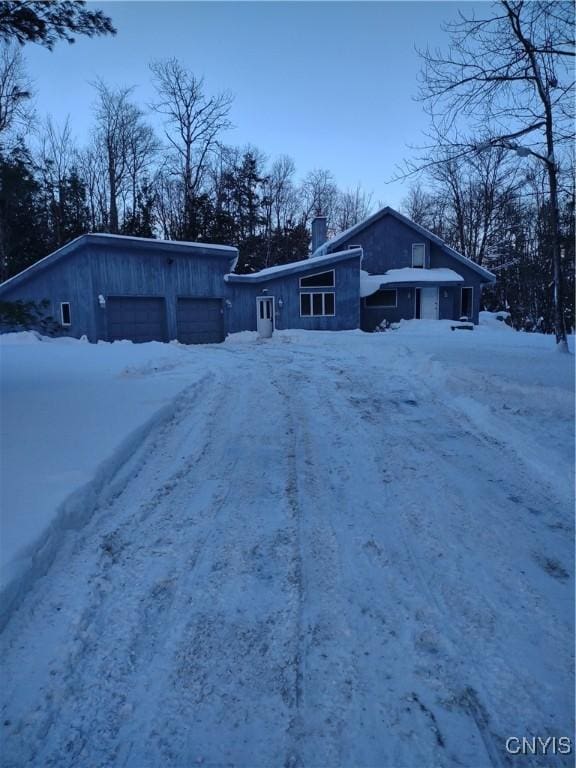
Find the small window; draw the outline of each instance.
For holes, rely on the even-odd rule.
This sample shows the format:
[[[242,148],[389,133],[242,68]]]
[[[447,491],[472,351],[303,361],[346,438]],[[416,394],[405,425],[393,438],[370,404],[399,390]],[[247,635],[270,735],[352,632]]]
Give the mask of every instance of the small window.
[[[69,302],[61,302],[60,306],[61,314],[61,324],[64,326],[71,326],[71,306]]]
[[[300,312],[301,316],[335,316],[335,293],[328,293],[320,292],[318,293],[304,293],[300,294]]]
[[[382,289],[377,291],[373,294],[365,298],[365,305],[368,307],[393,308],[397,307],[397,290],[393,289]]]
[[[305,277],[300,278],[300,288],[313,287],[334,287],[335,281],[335,277],[334,270],[319,273]]]
[[[425,268],[425,244],[422,243],[412,244],[412,268]]]

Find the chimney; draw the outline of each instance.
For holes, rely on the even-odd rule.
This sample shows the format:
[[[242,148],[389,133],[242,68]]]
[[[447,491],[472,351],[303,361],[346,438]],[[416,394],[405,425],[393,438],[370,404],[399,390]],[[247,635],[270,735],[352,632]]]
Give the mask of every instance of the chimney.
[[[317,216],[312,221],[311,226],[312,244],[311,242],[312,254],[322,245],[327,241],[327,220],[325,216]]]

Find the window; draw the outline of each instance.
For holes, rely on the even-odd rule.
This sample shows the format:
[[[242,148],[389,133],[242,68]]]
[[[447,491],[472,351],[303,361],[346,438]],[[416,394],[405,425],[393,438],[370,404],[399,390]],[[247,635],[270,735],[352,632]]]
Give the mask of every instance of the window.
[[[412,268],[425,268],[425,244],[421,243],[416,243],[412,245]]]
[[[304,293],[300,294],[300,316],[335,316],[335,293]]]
[[[382,289],[377,291],[373,294],[365,298],[365,306],[370,307],[391,308],[395,308],[397,305],[397,290],[393,289]]]
[[[335,277],[334,270],[319,273],[305,277],[300,278],[300,288],[315,287],[334,287],[335,283]]]
[[[61,316],[61,324],[64,326],[71,326],[71,306],[69,302],[61,302],[60,306]]]
[[[462,287],[461,292],[461,317],[471,318],[473,314],[473,287]]]

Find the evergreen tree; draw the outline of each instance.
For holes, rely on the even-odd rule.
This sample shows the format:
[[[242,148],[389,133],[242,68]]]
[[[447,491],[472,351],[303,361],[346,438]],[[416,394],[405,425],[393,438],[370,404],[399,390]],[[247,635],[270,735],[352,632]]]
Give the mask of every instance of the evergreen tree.
[[[100,10],[85,10],[85,0],[59,0],[59,2],[52,2],[45,0],[28,0],[24,3],[18,0],[0,1],[0,39],[9,42],[15,40],[22,45],[29,42],[37,43],[51,49],[58,40],[65,40],[72,44],[75,40],[74,35],[85,35],[89,37],[96,35],[117,34],[110,19]]]
[[[50,250],[50,230],[45,211],[41,198],[41,188],[33,173],[33,167],[29,152],[21,145],[17,145],[10,153],[0,156],[0,278],[3,280],[17,273],[46,255]]]

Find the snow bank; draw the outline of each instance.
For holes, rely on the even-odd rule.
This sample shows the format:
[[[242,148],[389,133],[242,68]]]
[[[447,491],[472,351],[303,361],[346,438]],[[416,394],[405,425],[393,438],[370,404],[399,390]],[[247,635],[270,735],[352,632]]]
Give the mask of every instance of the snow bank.
[[[33,332],[7,334],[0,339],[0,384],[1,388],[0,433],[1,448],[0,467],[0,591],[3,607],[0,625],[33,580],[49,566],[65,530],[82,524],[93,509],[98,497],[113,481],[123,463],[131,457],[151,429],[170,415],[172,401],[183,390],[205,375],[208,362],[214,351],[168,345],[154,342],[140,345],[119,343],[95,345],[68,338],[50,339]]]
[[[509,312],[502,311],[496,312],[481,311],[479,314],[479,325],[484,326],[497,331],[515,331],[506,321],[510,316]]]

